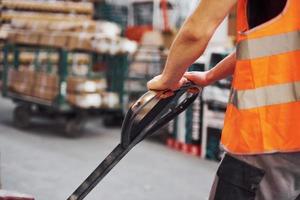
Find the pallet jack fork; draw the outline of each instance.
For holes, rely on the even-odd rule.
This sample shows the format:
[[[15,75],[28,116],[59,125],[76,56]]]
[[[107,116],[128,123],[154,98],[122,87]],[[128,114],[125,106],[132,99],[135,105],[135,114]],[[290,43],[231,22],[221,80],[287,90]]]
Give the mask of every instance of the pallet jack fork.
[[[172,96],[165,98],[161,98],[161,95],[165,92],[158,92],[150,91],[146,93],[137,101],[130,108],[126,115],[122,126],[121,141],[115,148],[86,179],[73,193],[67,200],[83,200],[88,194],[110,171],[132,148],[148,136],[152,134],[165,125],[186,109],[192,104],[202,90],[191,82],[189,82],[181,87],[180,89],[176,90]]]

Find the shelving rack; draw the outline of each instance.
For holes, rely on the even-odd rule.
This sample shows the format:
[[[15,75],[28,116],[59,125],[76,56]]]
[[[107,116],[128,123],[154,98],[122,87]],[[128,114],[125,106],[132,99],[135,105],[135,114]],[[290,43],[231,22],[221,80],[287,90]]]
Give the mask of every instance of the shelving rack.
[[[93,115],[101,115],[107,117],[111,120],[114,118],[122,121],[123,111],[124,80],[128,62],[127,55],[114,55],[114,56],[84,51],[70,51],[62,48],[58,48],[43,46],[24,45],[10,43],[6,43],[3,49],[3,73],[2,77],[3,83],[2,94],[4,97],[12,99],[17,105],[17,106],[14,112],[14,120],[16,125],[20,127],[25,127],[29,125],[30,116],[45,116],[53,118],[64,118],[66,123],[65,129],[67,136],[79,136],[87,117]],[[10,69],[18,69],[20,66],[20,58],[19,56],[22,51],[27,51],[34,52],[37,57],[41,52],[58,53],[58,67],[57,71],[58,81],[58,93],[53,100],[47,100],[24,94],[19,94],[8,89],[8,75]],[[116,108],[89,108],[87,109],[78,107],[71,105],[67,98],[67,79],[69,75],[68,69],[69,65],[68,58],[71,54],[76,52],[87,53],[91,59],[88,76],[91,77],[104,76],[108,82],[107,91],[112,92],[116,92],[119,96],[120,105]],[[107,71],[103,74],[98,74],[93,72],[92,67],[99,62],[105,63],[107,67]],[[36,59],[33,64],[34,66],[34,70],[39,70],[39,63]],[[52,64],[49,60],[47,64],[47,69],[51,70]],[[12,61],[8,59],[12,57]]]

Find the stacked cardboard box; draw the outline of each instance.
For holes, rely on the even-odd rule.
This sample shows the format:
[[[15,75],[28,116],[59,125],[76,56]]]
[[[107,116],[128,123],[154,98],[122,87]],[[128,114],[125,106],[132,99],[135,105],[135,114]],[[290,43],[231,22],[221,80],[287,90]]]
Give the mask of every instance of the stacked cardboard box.
[[[102,96],[103,102],[102,106],[103,108],[114,109],[120,108],[120,106],[119,95],[117,93],[113,92],[103,92],[101,96]]]
[[[90,18],[92,17],[85,15],[74,15],[64,14],[58,13],[60,14],[50,13],[37,12],[27,11],[28,12],[22,11],[16,11],[10,10],[8,11],[4,10],[3,9],[0,18],[1,20],[5,22],[9,22],[13,20],[23,20],[32,21],[47,20],[51,22],[60,21],[60,20],[65,21],[69,21],[69,22],[73,21],[80,22],[84,21],[92,19]]]
[[[27,65],[32,63],[36,61],[40,63],[45,63],[50,62],[51,64],[55,64],[57,65],[59,60],[59,56],[57,52],[39,52],[38,57],[37,54],[34,52],[25,51],[19,53],[19,63],[22,64]],[[71,57],[70,55],[68,58],[68,63],[71,64],[76,64],[81,65],[86,64],[86,65],[90,63],[90,58],[89,54],[77,53],[73,53]],[[13,63],[14,58],[13,54],[9,54],[8,57],[8,61],[9,63]],[[3,54],[0,50],[0,62],[4,61],[3,60]]]
[[[66,31],[56,30],[46,30],[41,28],[33,29],[21,29],[2,27],[0,30],[0,32],[3,32],[3,37],[14,43],[36,45],[40,45],[53,47],[64,48],[70,50],[82,50],[108,54],[114,55],[119,54],[134,53],[137,48],[137,43],[134,42],[122,37],[118,36],[111,37],[105,33],[87,32],[76,32],[70,30]]]
[[[44,73],[39,72],[35,72],[27,68],[23,67],[22,66],[19,70],[13,69],[9,69],[8,78],[8,89],[13,92],[19,94],[23,95],[36,97],[45,100],[52,101],[57,96],[58,92],[58,77],[55,75]]]
[[[8,75],[8,86],[9,90],[10,90],[17,93],[27,95],[31,95],[32,93],[32,89],[34,85],[34,79],[35,73],[32,71],[26,68],[21,68],[19,71],[14,69],[10,69]]]
[[[33,90],[33,96],[39,98],[51,101],[55,99],[56,96],[57,98],[58,92],[58,76],[56,75],[44,73],[36,73],[35,76],[35,84]]]
[[[93,50],[93,46],[92,41],[94,37],[94,34],[85,32],[80,32],[82,33],[76,33],[70,34],[68,40],[69,38],[67,45],[68,49],[73,50]]]
[[[99,108],[116,109],[120,108],[119,96],[117,93],[111,92],[103,92],[99,93],[89,93],[75,94],[71,94],[73,93],[68,94],[67,98],[70,104],[75,106],[77,107],[89,109],[90,108]]]
[[[90,2],[44,1],[25,0],[20,1],[2,0],[3,9],[0,16],[0,20],[4,22],[4,26],[0,27],[0,36],[14,43],[49,46],[52,47],[65,48],[69,50],[80,50],[93,51],[101,53],[115,54],[134,53],[137,47],[137,44],[124,38],[120,37],[121,32],[121,28],[114,23],[103,21],[98,21],[92,20],[93,8],[93,4]]]
[[[71,13],[75,13],[92,15],[93,13],[93,6],[91,3],[85,2],[75,2],[55,1],[56,2],[50,1],[38,1],[34,0],[18,1],[6,0],[2,0],[2,7],[5,8],[11,9],[26,10],[39,11],[52,12]]]
[[[72,105],[84,108],[119,108],[119,98],[118,94],[111,92],[106,92],[107,84],[105,79],[90,79],[78,77],[69,77],[67,81],[67,99]],[[8,75],[8,89],[11,91],[22,95],[31,96],[45,100],[52,101],[57,97],[59,90],[58,84],[59,80],[57,75],[53,74],[49,74],[42,72],[35,72],[27,68],[23,67],[18,70],[14,69],[10,69]]]
[[[119,94],[111,92],[106,92],[107,84],[105,79],[91,79],[76,77],[69,77],[67,81],[67,98],[70,104],[77,107],[86,108],[107,108],[114,109],[119,108],[120,104],[119,103]]]
[[[96,93],[87,94],[89,93],[83,94],[76,94],[68,93],[67,98],[68,102],[72,105],[76,107],[85,108],[85,109],[92,108],[100,108],[102,103],[101,95]]]
[[[80,77],[69,77],[67,83],[67,89],[68,93],[96,93],[105,91],[107,87],[107,84],[105,79],[99,79],[93,80]]]

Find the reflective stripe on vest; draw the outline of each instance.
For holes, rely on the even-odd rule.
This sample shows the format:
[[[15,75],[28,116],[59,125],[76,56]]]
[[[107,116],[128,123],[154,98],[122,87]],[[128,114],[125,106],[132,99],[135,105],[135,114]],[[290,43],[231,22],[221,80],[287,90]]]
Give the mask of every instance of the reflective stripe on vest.
[[[259,108],[260,107],[293,102],[300,101],[300,82],[295,82],[293,83],[281,84],[263,87],[255,89],[245,90],[234,90],[231,92],[230,103],[232,104],[240,110],[247,109]]]
[[[276,35],[255,39],[241,41],[237,46],[237,59],[240,60],[253,59],[267,56],[271,56],[289,52],[294,51],[300,50],[300,31],[294,31],[296,32],[292,32]]]

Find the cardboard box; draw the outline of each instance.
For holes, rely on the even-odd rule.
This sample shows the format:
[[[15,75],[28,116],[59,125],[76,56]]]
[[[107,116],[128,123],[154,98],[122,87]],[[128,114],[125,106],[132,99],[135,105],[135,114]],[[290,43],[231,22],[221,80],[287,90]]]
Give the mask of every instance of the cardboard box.
[[[45,100],[53,101],[57,96],[58,94],[58,88],[54,88],[46,87],[39,85],[35,85],[33,89],[33,94],[31,94],[35,97]]]
[[[31,85],[25,82],[14,82],[10,88],[9,89],[14,92],[20,94],[31,96],[32,94],[32,86],[34,85]]]
[[[42,45],[54,47],[66,47],[68,39],[68,34],[61,32],[54,32],[50,33],[43,33],[42,32],[41,37],[39,41],[39,44]]]
[[[59,12],[72,13],[93,14],[93,4],[89,2],[69,2],[57,1],[53,2],[29,0],[24,1],[20,1],[2,0],[2,6],[5,8],[13,9],[30,10],[40,11]]]
[[[42,72],[39,72],[35,73],[35,82],[33,90],[33,96],[37,97],[38,98],[51,101],[55,99],[59,92],[58,85],[59,79],[57,75],[55,74],[49,74]]]
[[[67,98],[68,101],[71,105],[82,108],[99,108],[116,109],[120,108],[120,103],[119,96],[117,93],[111,92],[102,92],[98,93],[84,93],[80,94],[72,93],[68,93]]]
[[[27,31],[19,30],[20,31],[16,31],[9,33],[8,39],[13,42],[16,43],[25,44],[38,45],[39,43],[40,38],[40,34],[36,32]]]
[[[10,90],[17,93],[35,97],[47,100],[51,100],[52,101],[58,94],[58,76],[56,75],[44,73],[39,72],[39,73],[30,70],[25,68],[21,68],[19,71],[14,69],[10,69],[8,73],[8,84],[9,90]]]
[[[39,86],[40,87],[53,89],[57,89],[58,87],[58,83],[59,79],[57,75],[53,74],[49,74],[41,72],[39,72],[35,74],[35,85]]]
[[[71,35],[70,36],[67,43],[66,47],[71,50],[84,50],[93,51],[93,43],[92,45],[93,34],[87,33],[88,32],[84,32],[80,33],[75,33]]]
[[[13,87],[13,83],[14,83],[18,80],[18,76],[19,74],[17,70],[13,69],[9,69],[8,71],[7,84],[9,88]]]
[[[35,73],[34,72],[29,70],[30,69],[23,68],[19,70],[13,69],[9,69],[8,74],[8,81],[9,85],[11,85],[15,82],[27,83],[28,84],[32,85],[34,82],[35,77]]]
[[[19,69],[22,71],[14,70],[16,69],[11,69],[9,70],[8,79],[8,89],[12,91],[21,94],[30,95],[28,96],[32,95],[32,88],[34,84],[35,75],[33,71],[27,70],[29,69],[23,68],[25,69]]]
[[[92,19],[92,16],[88,15],[73,15],[58,13],[52,13],[40,12],[20,11],[13,11],[13,12],[9,10],[2,10],[2,12],[0,18],[1,19],[4,21],[10,21],[14,19],[32,21],[47,20],[55,22],[64,21],[77,21],[81,22]]]
[[[95,79],[97,80],[83,78],[77,77],[69,77],[67,81],[67,89],[68,93],[97,93],[105,91],[107,87],[107,84],[106,79]]]
[[[120,108],[120,101],[118,93],[110,92],[105,92],[101,93],[101,94],[103,101],[103,102],[101,106],[103,108],[115,109]]]
[[[85,94],[74,94],[70,93],[67,95],[67,99],[70,104],[74,106],[87,109],[90,108],[100,108],[102,104],[102,99],[101,94],[97,93]]]

